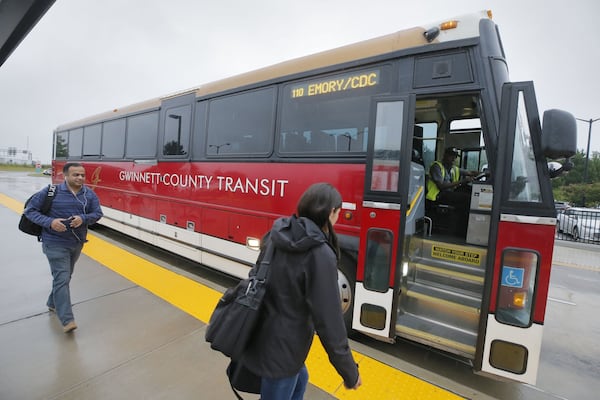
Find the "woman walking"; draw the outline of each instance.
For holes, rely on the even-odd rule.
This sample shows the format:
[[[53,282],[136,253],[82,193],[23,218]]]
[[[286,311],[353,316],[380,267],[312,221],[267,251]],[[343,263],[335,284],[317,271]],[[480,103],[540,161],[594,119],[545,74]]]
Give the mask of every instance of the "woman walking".
[[[297,214],[276,220],[270,232],[266,235],[259,261],[264,255],[264,243],[271,241],[275,248],[271,263],[261,320],[257,331],[240,360],[243,365],[261,377],[261,400],[299,400],[303,398],[308,380],[308,373],[304,364],[316,332],[334,367],[348,389],[357,389],[361,384],[358,368],[352,356],[343,319],[337,281],[337,267],[339,259],[339,251],[337,239],[333,226],[338,219],[342,204],[341,194],[331,185],[326,183],[317,183],[308,188],[297,203]]]

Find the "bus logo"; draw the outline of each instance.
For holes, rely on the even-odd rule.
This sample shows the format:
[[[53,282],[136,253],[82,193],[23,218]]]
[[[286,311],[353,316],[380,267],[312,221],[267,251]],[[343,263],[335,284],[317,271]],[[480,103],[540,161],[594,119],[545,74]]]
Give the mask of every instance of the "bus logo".
[[[90,180],[91,184],[90,185],[92,188],[93,189],[97,186],[99,182],[101,182],[100,176],[101,168],[102,167],[97,167],[93,172]]]

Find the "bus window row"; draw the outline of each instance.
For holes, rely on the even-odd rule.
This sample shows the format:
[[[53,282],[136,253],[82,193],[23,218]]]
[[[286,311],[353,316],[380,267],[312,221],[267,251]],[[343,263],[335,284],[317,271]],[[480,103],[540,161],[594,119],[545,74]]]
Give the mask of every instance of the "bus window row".
[[[390,85],[391,65],[382,65],[377,68],[298,81],[251,90],[175,106],[148,110],[113,119],[108,119],[66,130],[57,130],[54,142],[55,159],[196,159],[231,157],[267,158],[274,153],[284,157],[342,156],[363,155],[367,147],[370,104],[374,95],[394,92]]]

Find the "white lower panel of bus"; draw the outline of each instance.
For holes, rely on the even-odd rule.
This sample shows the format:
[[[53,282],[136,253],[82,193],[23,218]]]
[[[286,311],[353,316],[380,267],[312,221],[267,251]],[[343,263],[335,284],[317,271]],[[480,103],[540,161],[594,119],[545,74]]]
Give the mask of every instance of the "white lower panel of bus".
[[[355,289],[355,301],[353,313],[353,322],[352,327],[356,330],[376,337],[382,339],[390,338],[391,323],[393,298],[394,292],[391,288],[384,292],[377,292],[369,290],[364,287],[363,282],[356,282]],[[361,310],[363,309],[363,305],[373,305],[381,308],[385,310],[385,324],[381,330],[366,326],[361,323]]]
[[[543,331],[543,325],[535,324],[527,328],[522,328],[504,324],[498,322],[493,314],[489,314],[488,319],[481,373],[485,374],[489,374],[495,377],[502,377],[534,385],[536,381],[538,371]],[[527,353],[526,362],[526,368],[524,372],[520,374],[494,367],[490,362],[490,353],[493,341],[500,341],[524,347]]]
[[[246,279],[249,269],[249,265],[254,265],[258,256],[258,251],[250,249],[244,245],[206,235],[193,231],[141,217],[109,208],[103,207],[104,216],[98,223],[137,239],[233,276]]]

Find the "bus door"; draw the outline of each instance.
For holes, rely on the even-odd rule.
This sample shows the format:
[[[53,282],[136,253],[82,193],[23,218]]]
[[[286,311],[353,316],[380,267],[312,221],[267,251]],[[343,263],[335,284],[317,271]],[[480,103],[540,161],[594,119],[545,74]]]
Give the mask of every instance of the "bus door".
[[[474,369],[482,373],[527,383],[535,384],[540,356],[545,309],[547,300],[554,239],[555,211],[545,158],[541,149],[541,130],[532,82],[504,84],[502,97],[495,192],[492,215],[492,239],[495,244],[493,266],[486,289],[481,319],[482,330]]]
[[[413,137],[408,132],[412,133],[414,117],[414,95],[401,97],[397,96],[374,99],[372,106],[365,178],[365,189],[362,207],[359,256],[357,268],[355,298],[353,316],[353,329],[385,341],[394,341],[396,312],[400,280],[399,267],[402,256],[402,239],[401,235],[403,223],[402,215],[406,206],[406,197],[403,193],[409,169],[402,164],[411,150],[407,148],[408,139]]]

